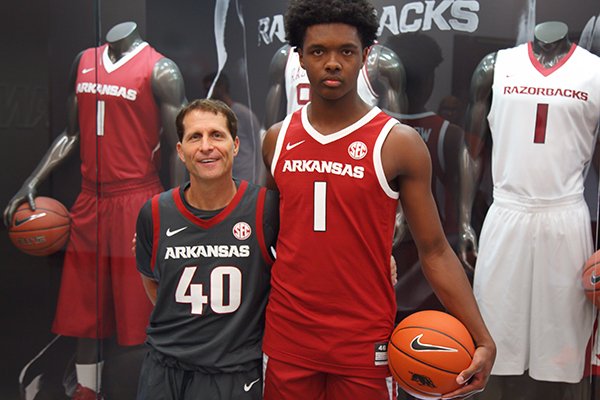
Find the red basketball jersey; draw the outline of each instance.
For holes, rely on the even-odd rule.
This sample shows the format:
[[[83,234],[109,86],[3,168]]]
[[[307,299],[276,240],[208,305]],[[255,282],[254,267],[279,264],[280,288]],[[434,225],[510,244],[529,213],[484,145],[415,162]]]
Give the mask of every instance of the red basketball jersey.
[[[112,62],[108,55],[108,45],[85,50],[79,63],[75,90],[78,104],[80,136],[81,170],[84,179],[106,183],[123,180],[144,178],[156,174],[155,155],[159,145],[160,117],[158,107],[154,99],[151,84],[152,71],[157,61],[163,57],[145,42],[116,62]]]
[[[309,124],[306,107],[286,117],[279,135],[272,165],[272,172],[280,192],[280,230],[277,245],[277,256],[272,272],[272,288],[267,310],[266,329],[263,346],[266,353],[275,359],[317,370],[346,375],[378,377],[388,376],[386,345],[392,330],[396,309],[395,296],[390,280],[390,258],[398,193],[389,188],[381,163],[381,149],[388,132],[399,122],[375,108],[355,123],[336,133],[323,135]]]

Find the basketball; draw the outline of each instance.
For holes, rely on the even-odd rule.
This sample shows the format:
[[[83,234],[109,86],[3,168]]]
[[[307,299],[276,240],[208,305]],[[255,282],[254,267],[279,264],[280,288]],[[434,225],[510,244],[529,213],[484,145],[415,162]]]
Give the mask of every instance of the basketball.
[[[28,201],[21,204],[14,213],[12,223],[9,229],[9,236],[14,245],[20,250],[30,255],[39,256],[44,256],[49,255],[63,248],[69,237],[70,221],[70,217],[68,211],[63,204],[52,198],[40,196],[35,198],[36,210],[30,210]]]
[[[582,284],[586,296],[596,307],[600,307],[600,251],[596,251],[586,262],[582,272]]]
[[[475,349],[475,345],[466,327],[457,319],[449,314],[439,311],[427,310],[414,313],[403,319],[393,331],[388,348],[388,354],[389,366],[391,373],[402,389],[414,397],[422,399],[438,399],[441,395],[456,390],[461,386],[456,383],[456,376],[470,365]]]

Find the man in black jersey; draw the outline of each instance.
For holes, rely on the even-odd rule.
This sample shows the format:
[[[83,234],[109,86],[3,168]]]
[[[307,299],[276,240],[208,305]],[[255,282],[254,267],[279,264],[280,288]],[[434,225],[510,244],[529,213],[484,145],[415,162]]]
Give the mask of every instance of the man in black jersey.
[[[269,250],[274,246],[277,230],[277,195],[244,181],[232,179],[232,164],[240,144],[237,135],[237,119],[229,107],[220,101],[203,99],[194,101],[180,111],[176,120],[179,141],[177,151],[190,176],[190,182],[155,196],[144,205],[138,217],[136,255],[138,268],[142,275],[145,288],[154,306],[147,332],[147,342],[150,349],[144,361],[139,381],[138,400],[210,399],[260,399],[262,394],[262,358],[261,343],[269,285],[270,267],[274,259]]]

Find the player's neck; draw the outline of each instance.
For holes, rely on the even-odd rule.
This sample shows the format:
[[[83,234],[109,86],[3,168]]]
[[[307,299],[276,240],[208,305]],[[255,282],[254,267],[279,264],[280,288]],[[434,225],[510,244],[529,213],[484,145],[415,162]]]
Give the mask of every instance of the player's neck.
[[[114,63],[124,56],[132,51],[145,41],[140,36],[136,23],[131,22],[127,22],[115,26],[107,33],[106,38],[107,42],[109,45],[109,56]]]
[[[534,39],[532,43],[532,50],[537,60],[546,68],[550,68],[557,64],[564,56],[568,54],[571,48],[572,44],[568,37],[568,28],[566,24],[556,21],[552,21],[539,24],[535,28],[534,35]]]
[[[320,133],[324,135],[334,133],[356,122],[371,110],[372,107],[363,102],[357,94],[354,96],[347,96],[343,98],[334,100],[329,100],[313,97],[307,111],[309,120],[312,126]]]
[[[194,208],[207,211],[223,209],[228,205],[235,196],[237,192],[237,188],[235,183],[231,177],[228,179],[218,179],[213,181],[209,180],[200,180],[196,179],[192,176],[190,179],[190,185],[184,194],[187,202]]]

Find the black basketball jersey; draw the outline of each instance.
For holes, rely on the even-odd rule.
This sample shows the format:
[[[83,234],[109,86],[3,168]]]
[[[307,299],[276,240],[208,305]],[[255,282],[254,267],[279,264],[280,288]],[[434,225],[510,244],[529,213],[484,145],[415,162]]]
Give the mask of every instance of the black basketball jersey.
[[[264,234],[263,213],[277,214],[277,200],[266,202],[270,205],[265,210],[265,197],[276,198],[276,194],[244,181],[239,184],[237,193],[228,206],[208,219],[199,218],[183,198],[184,186],[160,194],[151,199],[152,232],[141,235],[151,239],[149,270],[138,262],[139,271],[159,282],[156,304],[151,315],[147,335],[148,344],[161,353],[183,364],[213,372],[233,372],[246,370],[260,365],[262,358],[261,347],[272,260]],[[148,206],[139,215],[148,217]],[[138,229],[145,224],[138,221]]]

